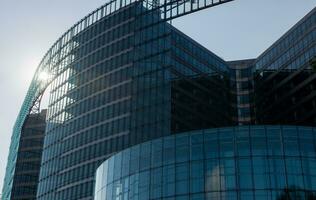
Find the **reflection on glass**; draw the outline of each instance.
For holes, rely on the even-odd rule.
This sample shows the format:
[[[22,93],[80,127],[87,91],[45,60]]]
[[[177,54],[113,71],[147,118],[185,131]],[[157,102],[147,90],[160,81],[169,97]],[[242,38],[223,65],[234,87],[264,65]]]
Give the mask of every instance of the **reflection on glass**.
[[[241,129],[227,128],[223,129],[201,130],[200,133],[191,132],[155,140],[135,146],[113,156],[101,165],[96,175],[96,200],[100,200],[100,192],[105,191],[109,200],[115,199],[185,199],[230,200],[240,199],[273,200],[281,200],[287,197],[303,200],[310,200],[315,199],[316,185],[316,157],[311,157],[312,154],[304,155],[300,154],[289,155],[284,149],[285,143],[296,138],[297,142],[291,143],[298,145],[300,140],[300,128],[290,126],[285,128],[264,126]],[[306,129],[302,138],[310,137],[314,135],[313,129]],[[310,143],[315,144],[315,140],[311,140]],[[295,148],[299,150],[303,148],[299,147]]]

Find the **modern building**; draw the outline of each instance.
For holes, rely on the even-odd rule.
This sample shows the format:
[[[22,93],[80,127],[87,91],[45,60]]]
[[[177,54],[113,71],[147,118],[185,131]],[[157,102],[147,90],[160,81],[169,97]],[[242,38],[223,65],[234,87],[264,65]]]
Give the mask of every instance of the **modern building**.
[[[61,50],[61,57],[66,59],[71,58],[73,63],[64,66],[63,71],[52,83],[46,132],[37,199],[91,199],[93,194],[95,171],[100,164],[114,153],[129,147],[146,141],[184,131],[232,125],[232,107],[230,103],[230,94],[229,67],[226,62],[191,39],[167,23],[160,23],[153,27],[139,31],[134,31],[136,12],[140,8],[138,3],[134,3],[119,10],[110,15],[103,18],[69,40],[66,46],[68,50]]]
[[[315,140],[316,133],[314,128],[308,127],[286,126],[239,126],[235,127],[207,129],[187,132],[161,138],[137,145],[119,152],[104,162],[98,169],[96,173],[95,200],[110,200],[114,199],[131,200],[165,199],[180,200],[238,200],[275,200],[282,199],[285,194],[286,199],[315,199],[316,189],[316,161]],[[289,195],[295,195],[295,198],[289,198]]]
[[[39,114],[30,114],[25,123],[22,131],[19,148],[18,150],[16,167],[13,180],[13,185],[11,195],[11,200],[31,200],[36,199],[37,187],[38,185],[42,154],[46,123],[45,122],[46,114],[46,110],[44,110]]]
[[[95,193],[94,200],[108,199],[151,199],[190,200],[224,200],[233,199],[248,200],[316,199],[316,144],[314,128],[315,124],[315,74],[316,36],[316,7],[279,40],[260,56],[256,59],[242,60],[227,62],[230,67],[230,77],[231,103],[233,107],[232,121],[240,126],[220,128],[202,128],[175,134],[146,142],[126,149],[117,153],[105,161],[98,169],[96,173]],[[305,126],[288,126],[290,125],[307,125]]]
[[[231,103],[235,106],[235,111],[237,114],[233,120],[239,125],[245,125],[254,123],[254,100],[253,95],[254,97],[254,86],[253,75],[254,65],[255,59],[249,59],[245,60],[241,60],[228,62],[230,66],[231,90],[232,95],[237,99]]]
[[[300,125],[315,126],[316,120],[316,103],[315,92],[316,82],[315,65],[312,67],[312,62],[316,57],[316,12],[315,8],[260,56],[256,60],[254,77],[255,95],[254,99],[255,103],[255,118],[257,124],[295,124]]]
[[[93,12],[76,24],[57,41],[44,57],[35,75],[14,130],[3,192],[3,200],[13,199],[13,175],[18,169],[15,147],[20,147],[22,143],[19,130],[27,114],[47,86],[51,86],[49,103],[36,200],[57,200],[128,199],[166,199],[170,200],[197,199],[271,199],[282,198],[291,195],[312,196],[316,190],[316,184],[313,178],[316,174],[316,141],[312,122],[308,120],[303,123],[283,119],[271,124],[284,124],[270,127],[269,115],[274,118],[285,110],[272,109],[266,112],[267,105],[263,103],[271,98],[271,106],[278,102],[274,96],[269,96],[263,83],[274,84],[283,81],[279,78],[269,82],[282,68],[277,64],[270,70],[264,69],[265,55],[270,51],[281,57],[287,48],[294,44],[315,45],[316,35],[308,36],[309,31],[315,31],[316,19],[316,8],[285,35],[289,35],[308,20],[309,25],[295,34],[300,38],[306,36],[309,40],[302,43],[292,38],[282,51],[277,45],[285,36],[257,59],[226,62],[166,22],[168,20],[186,14],[188,9],[194,12],[203,8],[195,5],[203,4],[205,8],[230,1],[203,1],[184,1],[191,6],[149,4],[141,1],[131,2],[116,0],[108,3]],[[53,78],[45,84],[37,84],[39,75],[42,71],[51,73]],[[289,86],[299,92],[313,91],[313,84],[309,84],[301,90],[293,82]],[[286,79],[290,79],[298,73],[301,65],[297,63]],[[308,70],[301,79],[308,75],[308,80],[316,76],[313,70]],[[309,95],[309,105],[314,105],[315,97]],[[300,51],[309,52],[305,45]],[[311,51],[311,57],[316,55],[316,51]],[[291,108],[296,109],[296,105],[288,104]],[[297,115],[297,119],[303,119],[303,115]],[[289,126],[298,124],[306,126]]]

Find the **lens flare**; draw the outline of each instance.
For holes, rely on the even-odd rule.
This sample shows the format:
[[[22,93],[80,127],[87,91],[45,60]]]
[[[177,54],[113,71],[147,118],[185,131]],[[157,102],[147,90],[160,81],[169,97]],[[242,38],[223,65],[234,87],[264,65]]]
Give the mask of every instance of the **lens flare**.
[[[49,73],[48,73],[44,71],[40,73],[38,77],[38,80],[43,81],[47,81],[49,78]]]

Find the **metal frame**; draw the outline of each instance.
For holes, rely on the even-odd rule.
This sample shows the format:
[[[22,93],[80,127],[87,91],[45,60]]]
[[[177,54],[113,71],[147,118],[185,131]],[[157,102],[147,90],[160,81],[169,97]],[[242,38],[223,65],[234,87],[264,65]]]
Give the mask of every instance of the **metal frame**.
[[[72,40],[75,36],[105,17],[124,7],[136,2],[139,2],[144,8],[138,16],[141,18],[145,16],[159,13],[161,18],[148,24],[141,24],[138,30],[151,26],[157,23],[165,22],[188,14],[219,5],[233,1],[234,0],[155,0],[151,1],[143,0],[112,0],[94,11],[76,24],[71,28],[59,39],[55,43],[46,54],[39,65],[34,75],[21,108],[14,126],[8,158],[3,190],[3,199],[10,199],[14,173],[17,156],[17,150],[19,146],[20,135],[25,121],[30,113],[39,113],[42,97],[46,89],[52,82],[56,78],[66,69],[68,64],[72,62],[71,59],[64,67],[60,63],[68,58],[63,56],[77,47],[76,45]],[[47,81],[40,80],[40,74],[43,72],[49,72],[51,75]]]

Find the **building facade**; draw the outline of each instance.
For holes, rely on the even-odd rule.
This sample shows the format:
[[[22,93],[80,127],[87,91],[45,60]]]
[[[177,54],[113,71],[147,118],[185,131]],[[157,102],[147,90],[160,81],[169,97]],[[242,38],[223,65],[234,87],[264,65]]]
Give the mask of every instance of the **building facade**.
[[[45,132],[45,128],[46,124],[45,122],[46,114],[46,110],[44,110],[39,114],[30,114],[30,115],[24,125],[23,130],[21,136],[21,140],[20,145],[18,151],[16,169],[14,175],[13,182],[13,186],[11,196],[11,200],[35,200],[36,198],[37,189],[41,164],[41,160],[43,148],[43,144]]]
[[[190,199],[201,200],[226,200],[231,199],[250,200],[315,199],[316,181],[315,177],[316,171],[315,164],[316,156],[314,128],[315,124],[314,115],[316,111],[315,106],[314,86],[315,70],[316,20],[316,10],[315,8],[257,59],[243,60],[227,62],[230,67],[230,85],[233,123],[240,125],[247,124],[251,126],[238,126],[230,128],[206,129],[202,127],[198,131],[184,132],[154,140],[131,147],[114,155],[103,163],[96,172],[95,195],[95,200],[104,199],[155,199],[186,200]],[[274,125],[257,126],[253,124],[285,124],[284,126]],[[312,127],[289,126],[298,124]]]
[[[66,66],[63,73],[54,80],[52,84],[43,155],[37,199],[92,199],[95,171],[100,164],[114,153],[136,144],[153,139],[183,131],[232,125],[229,82],[229,67],[223,60],[166,23],[160,23],[152,27],[139,30],[135,28],[138,22],[136,15],[140,7],[138,3],[134,3],[104,18],[70,40],[67,44],[77,46],[61,56],[66,57],[72,57],[73,62]]]
[[[163,20],[162,14],[154,9],[148,13],[141,1],[118,6],[115,1],[111,1],[77,23],[56,42],[43,59],[40,66],[47,67],[55,77],[52,81],[43,149],[36,199],[43,200],[142,199],[223,199],[280,199],[294,195],[312,198],[316,189],[315,142],[313,115],[315,111],[314,82],[315,74],[311,63],[316,54],[315,47],[316,8],[275,44],[257,59],[226,62]],[[10,154],[3,192],[3,200],[13,199],[12,171],[17,171],[17,162],[9,162],[15,156]],[[251,126],[255,124],[284,124],[284,126]],[[293,60],[297,60],[287,67],[282,66]],[[286,104],[277,104],[285,99]],[[306,126],[287,126],[297,124]]]
[[[237,114],[233,120],[239,125],[245,125],[254,123],[254,108],[253,110],[254,104],[254,89],[253,72],[255,59],[249,59],[247,60],[242,60],[227,62],[230,66],[231,90],[232,96],[235,97],[235,101],[232,101],[233,106],[234,104],[235,112]]]
[[[238,126],[229,128],[207,129],[182,133],[157,139],[131,147],[114,155],[103,163],[98,169],[96,173],[95,200],[114,200],[118,199],[127,200],[147,200],[151,199],[186,200],[240,200],[312,199],[316,199],[316,133],[314,128],[290,126]]]
[[[316,121],[316,101],[315,87],[316,82],[315,65],[313,68],[312,63],[316,56],[316,11],[314,9],[276,42],[272,46],[256,59],[254,76],[255,88],[255,116],[257,124],[296,124],[301,125],[314,126]]]

